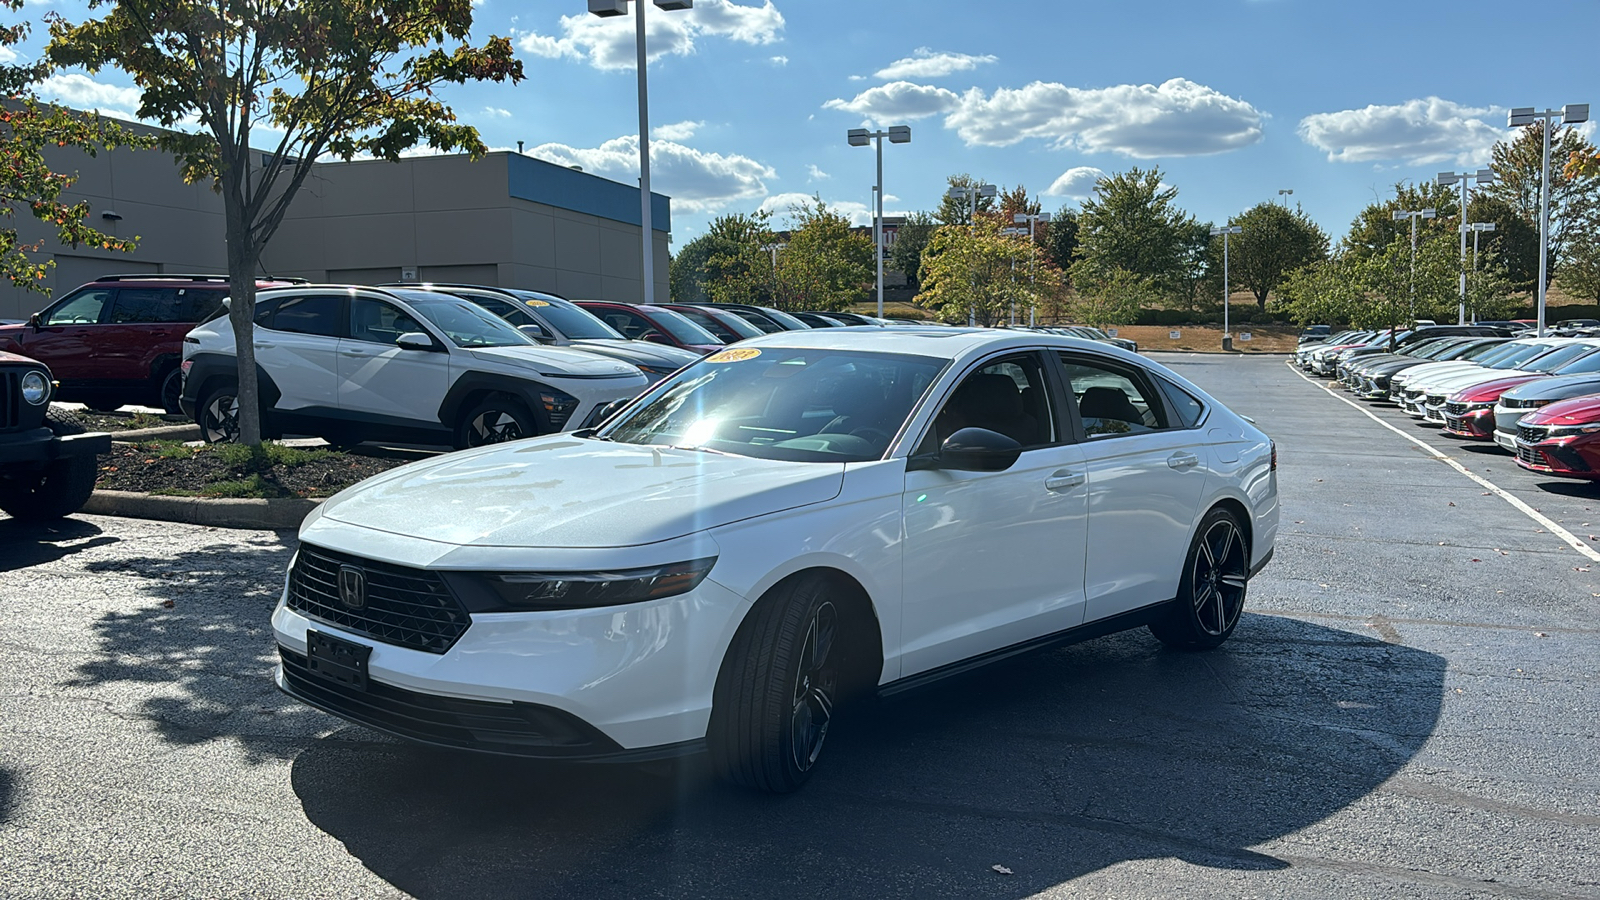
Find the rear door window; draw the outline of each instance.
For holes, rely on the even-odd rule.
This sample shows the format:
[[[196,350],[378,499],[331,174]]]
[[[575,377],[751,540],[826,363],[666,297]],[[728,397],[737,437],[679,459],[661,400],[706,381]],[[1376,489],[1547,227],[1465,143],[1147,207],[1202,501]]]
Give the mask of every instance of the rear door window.
[[[138,288],[124,287],[118,291],[109,322],[113,324],[156,323],[180,322],[178,304],[179,290],[171,288]]]
[[[343,297],[326,295],[312,295],[284,298],[272,312],[270,328],[279,331],[331,337],[338,337],[342,331]]]

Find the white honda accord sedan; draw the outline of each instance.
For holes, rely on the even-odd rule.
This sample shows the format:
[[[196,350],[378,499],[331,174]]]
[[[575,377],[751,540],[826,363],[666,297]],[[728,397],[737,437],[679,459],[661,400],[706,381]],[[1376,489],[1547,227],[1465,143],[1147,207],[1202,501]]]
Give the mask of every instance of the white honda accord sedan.
[[[305,703],[381,731],[435,745],[541,758],[642,760],[705,750],[727,780],[766,791],[793,791],[815,770],[839,702],[909,689],[1020,652],[1142,626],[1174,648],[1217,647],[1238,624],[1249,579],[1271,559],[1279,520],[1274,444],[1264,433],[1170,370],[1104,343],[1010,330],[865,328],[786,332],[749,340],[681,370],[595,428],[464,451],[398,468],[338,494],[305,521],[273,624],[281,655],[278,686]]]

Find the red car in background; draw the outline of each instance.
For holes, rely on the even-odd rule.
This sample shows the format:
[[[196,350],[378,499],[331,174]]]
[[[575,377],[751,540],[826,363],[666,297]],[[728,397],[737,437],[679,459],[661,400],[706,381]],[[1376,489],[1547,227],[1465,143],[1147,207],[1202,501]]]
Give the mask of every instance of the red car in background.
[[[197,324],[216,312],[230,292],[226,275],[112,275],[85,284],[31,316],[25,324],[0,326],[0,351],[15,353],[47,364],[60,384],[54,399],[81,402],[92,409],[106,411],[130,404],[151,405],[176,414],[182,385],[180,370],[182,339]],[[286,283],[281,281],[260,281],[257,286]]]
[[[1516,452],[1518,465],[1531,471],[1565,477],[1595,480],[1600,478],[1600,395],[1592,395],[1549,404],[1521,418],[1517,423]]]
[[[725,344],[731,344],[747,338],[759,336],[766,333],[738,315],[719,309],[678,304],[662,304],[662,307],[678,313],[711,333]]]
[[[578,306],[589,311],[629,339],[649,341],[693,351],[704,355],[723,349],[724,343],[711,333],[678,313],[660,306],[604,301],[576,301]]]

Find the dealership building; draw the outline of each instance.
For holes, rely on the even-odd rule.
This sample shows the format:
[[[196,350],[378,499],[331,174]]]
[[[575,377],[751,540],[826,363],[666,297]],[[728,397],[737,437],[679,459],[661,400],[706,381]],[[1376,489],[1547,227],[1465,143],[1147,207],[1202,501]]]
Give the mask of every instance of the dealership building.
[[[638,301],[643,296],[640,189],[514,152],[494,152],[474,161],[464,155],[416,156],[397,161],[321,162],[315,165],[276,234],[263,250],[261,276],[300,277],[316,282],[373,283],[406,280],[462,282],[550,291],[573,299]],[[80,176],[63,200],[90,203],[89,223],[105,233],[140,241],[137,250],[126,254],[60,244],[31,217],[13,219],[22,241],[45,240],[34,258],[56,262],[46,282],[57,297],[83,283],[108,274],[227,273],[222,198],[207,183],[185,184],[171,156],[160,151],[123,149],[90,156],[75,151],[51,162],[56,170]],[[655,294],[667,297],[670,199],[651,193]],[[43,296],[0,281],[0,319],[23,319],[49,302]]]

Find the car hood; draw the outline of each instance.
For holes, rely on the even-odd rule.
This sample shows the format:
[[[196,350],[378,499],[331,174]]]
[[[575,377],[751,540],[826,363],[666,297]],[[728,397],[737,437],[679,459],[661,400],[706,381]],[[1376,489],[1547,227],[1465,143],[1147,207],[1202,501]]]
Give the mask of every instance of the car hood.
[[[521,368],[532,368],[546,375],[573,377],[620,377],[640,374],[635,366],[607,357],[573,348],[549,347],[533,345],[474,348],[467,351],[470,356],[483,362],[507,364]]]
[[[455,545],[593,548],[632,546],[669,540],[746,519],[831,500],[839,494],[843,482],[844,464],[783,462],[669,448],[632,445],[554,435],[446,455],[400,468],[349,488],[323,504],[321,515],[343,523]]]
[[[1549,376],[1536,373],[1526,373],[1519,375],[1498,378],[1473,384],[1470,388],[1464,388],[1458,394],[1471,394],[1471,398],[1463,397],[1466,402],[1486,402],[1495,400],[1508,390],[1531,381],[1540,380]]]
[[[1507,391],[1502,395],[1504,399],[1527,400],[1561,400],[1594,394],[1600,394],[1600,373],[1587,373],[1575,375],[1552,376],[1522,385]]]
[[[1473,363],[1441,362],[1443,363],[1431,363],[1405,370],[1403,375],[1404,381],[1409,387],[1418,388],[1431,385],[1465,373],[1482,373],[1488,371],[1483,367]]]
[[[581,339],[573,341],[571,348],[599,354],[636,365],[664,366],[676,369],[701,359],[700,354],[676,348],[639,341],[620,339]]]
[[[1540,409],[1531,411],[1520,420],[1531,425],[1547,426],[1584,425],[1600,420],[1600,397],[1585,396],[1551,404]]]

